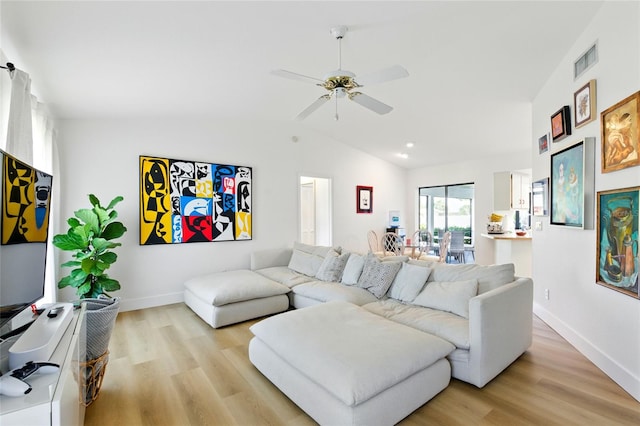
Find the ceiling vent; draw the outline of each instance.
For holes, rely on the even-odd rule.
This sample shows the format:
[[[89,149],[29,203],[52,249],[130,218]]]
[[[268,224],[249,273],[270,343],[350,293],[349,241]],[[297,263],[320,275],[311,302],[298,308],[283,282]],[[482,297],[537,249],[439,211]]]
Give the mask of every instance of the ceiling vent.
[[[580,76],[587,70],[597,63],[598,61],[597,42],[596,42],[574,62],[574,80]]]

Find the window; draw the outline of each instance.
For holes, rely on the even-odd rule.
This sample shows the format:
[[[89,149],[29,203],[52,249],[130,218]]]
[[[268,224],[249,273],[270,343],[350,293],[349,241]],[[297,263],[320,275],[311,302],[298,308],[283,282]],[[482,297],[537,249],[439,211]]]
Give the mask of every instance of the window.
[[[436,241],[444,231],[459,230],[464,231],[465,244],[473,245],[474,239],[473,221],[474,187],[473,183],[419,188],[419,219],[418,223],[419,229],[431,231]]]
[[[574,79],[576,79],[597,62],[598,60],[597,44],[594,44],[574,62]]]

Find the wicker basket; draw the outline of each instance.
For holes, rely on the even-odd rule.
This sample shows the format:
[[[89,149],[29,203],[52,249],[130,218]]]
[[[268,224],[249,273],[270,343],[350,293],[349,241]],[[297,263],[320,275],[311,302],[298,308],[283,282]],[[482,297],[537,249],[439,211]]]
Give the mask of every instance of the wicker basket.
[[[103,380],[109,357],[109,352],[108,350],[98,358],[89,361],[80,363],[80,369],[81,377],[83,377],[81,399],[80,403],[87,407],[97,399]]]
[[[84,362],[80,362],[81,383],[83,388],[82,402],[86,407],[96,400],[101,387],[109,357],[108,345],[114,327],[120,304],[119,298],[99,298],[95,299],[84,299],[85,308],[86,342],[86,354]]]

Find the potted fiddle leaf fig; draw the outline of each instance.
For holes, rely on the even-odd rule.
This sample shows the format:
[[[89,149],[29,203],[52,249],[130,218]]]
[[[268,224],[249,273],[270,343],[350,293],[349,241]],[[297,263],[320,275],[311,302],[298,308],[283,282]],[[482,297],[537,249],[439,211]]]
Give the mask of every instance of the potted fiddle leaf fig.
[[[69,286],[76,288],[76,293],[80,299],[97,298],[103,295],[110,297],[107,292],[115,291],[121,288],[120,283],[107,275],[105,271],[117,261],[117,255],[113,250],[122,244],[114,241],[125,233],[128,229],[118,220],[118,214],[114,207],[123,199],[122,195],[115,197],[106,207],[102,206],[98,198],[94,194],[89,194],[89,198],[92,208],[81,209],[74,212],[74,216],[67,220],[69,228],[66,234],[59,234],[54,236],[52,242],[54,246],[62,250],[74,252],[72,260],[65,263],[60,266],[73,268],[68,276],[61,279],[58,284],[59,289]]]

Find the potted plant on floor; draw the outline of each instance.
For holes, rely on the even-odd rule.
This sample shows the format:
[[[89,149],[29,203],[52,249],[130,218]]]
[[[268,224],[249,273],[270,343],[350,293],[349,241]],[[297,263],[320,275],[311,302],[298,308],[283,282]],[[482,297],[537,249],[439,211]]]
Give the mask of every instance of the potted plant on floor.
[[[108,293],[121,289],[119,281],[109,277],[105,272],[117,259],[117,254],[112,250],[122,245],[114,240],[123,236],[127,229],[118,219],[118,214],[114,207],[124,198],[120,196],[114,198],[107,206],[103,207],[96,195],[90,194],[89,198],[92,208],[81,209],[74,212],[74,216],[67,220],[69,228],[66,234],[54,235],[52,242],[54,246],[62,250],[73,252],[73,259],[61,265],[73,268],[68,276],[63,277],[58,284],[58,288],[74,287],[81,302],[85,303],[86,347],[85,362],[81,363],[81,373],[85,380],[84,398],[85,405],[89,405],[97,398],[108,360],[108,345],[119,308],[119,298],[112,298]]]

